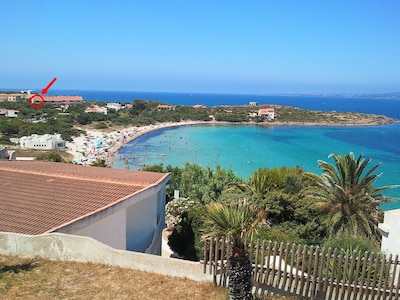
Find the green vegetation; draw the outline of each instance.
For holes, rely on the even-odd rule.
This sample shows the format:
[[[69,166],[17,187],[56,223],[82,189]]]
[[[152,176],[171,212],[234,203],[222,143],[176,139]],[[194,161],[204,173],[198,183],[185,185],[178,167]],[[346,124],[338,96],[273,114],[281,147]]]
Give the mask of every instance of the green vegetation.
[[[206,237],[226,237],[228,241],[232,244],[232,252],[229,258],[229,269],[228,274],[229,280],[228,285],[229,299],[253,299],[252,292],[252,264],[248,255],[244,241],[245,238],[252,237],[256,231],[259,224],[265,223],[266,210],[259,210],[257,206],[250,204],[246,199],[229,204],[215,203],[210,203],[206,205],[204,219],[204,231]]]
[[[112,126],[139,126],[166,122],[195,121],[215,121],[235,123],[252,122],[272,125],[278,122],[285,124],[289,122],[319,124],[353,124],[358,120],[368,123],[380,124],[390,122],[387,117],[352,113],[343,113],[302,110],[297,108],[281,106],[273,106],[278,117],[276,120],[268,120],[263,117],[256,116],[259,107],[241,106],[222,106],[206,108],[197,108],[179,105],[173,106],[169,109],[159,109],[160,102],[143,100],[135,100],[120,110],[108,109],[107,115],[100,113],[86,113],[85,109],[93,105],[104,106],[103,102],[86,102],[70,107],[64,111],[55,108],[47,104],[39,109],[32,108],[27,100],[15,102],[0,102],[0,108],[15,109],[20,111],[18,118],[0,118],[0,143],[8,144],[10,138],[33,134],[60,133],[65,140],[71,140],[72,136],[80,135],[80,131],[76,127],[94,123],[94,129],[105,129]]]
[[[367,171],[367,166],[370,160],[365,160],[360,156],[357,160],[352,153],[348,155],[332,155],[336,161],[342,161],[338,170],[326,163],[320,164],[323,168],[331,171],[329,177],[326,171],[320,176],[306,172],[299,167],[287,168],[259,168],[247,179],[237,178],[231,170],[225,170],[217,165],[215,169],[187,163],[181,168],[159,165],[145,169],[162,172],[173,171],[171,185],[168,189],[168,199],[173,199],[173,190],[178,189],[186,199],[175,200],[174,221],[169,224],[175,227],[170,239],[170,247],[188,260],[201,260],[203,255],[200,237],[207,227],[204,219],[208,205],[226,208],[245,199],[251,206],[267,213],[264,221],[270,225],[258,229],[254,234],[255,239],[264,239],[287,243],[303,243],[311,245],[330,246],[337,233],[350,235],[349,241],[361,239],[368,232],[375,233],[382,214],[379,209],[380,203],[390,200],[379,193],[387,187],[373,187],[372,185],[377,177],[374,173],[378,166]],[[343,182],[351,183],[351,186],[341,186],[339,182],[332,183],[332,178],[338,179],[343,175]],[[182,206],[186,206],[183,210],[177,210]],[[332,218],[334,212],[339,213]],[[359,247],[355,244],[355,248],[363,250]],[[362,231],[369,228],[370,231]],[[330,221],[335,219],[336,223]]]
[[[58,151],[50,151],[48,152],[42,153],[36,156],[36,160],[44,160],[54,162],[66,162],[62,157]]]
[[[372,159],[364,159],[361,155],[356,159],[353,153],[346,155],[331,154],[330,157],[334,158],[334,165],[324,161],[318,161],[319,165],[323,172],[321,177],[314,174],[307,174],[313,179],[313,183],[306,191],[306,195],[316,203],[324,213],[323,222],[326,226],[330,236],[335,234],[348,232],[354,235],[374,236],[379,239],[380,235],[377,229],[377,224],[382,218],[381,212],[377,210],[377,204],[384,202],[386,200],[382,194],[383,190],[397,187],[395,186],[374,187],[373,185],[380,175],[374,173],[380,165],[380,163],[375,165],[369,170],[366,168]]]

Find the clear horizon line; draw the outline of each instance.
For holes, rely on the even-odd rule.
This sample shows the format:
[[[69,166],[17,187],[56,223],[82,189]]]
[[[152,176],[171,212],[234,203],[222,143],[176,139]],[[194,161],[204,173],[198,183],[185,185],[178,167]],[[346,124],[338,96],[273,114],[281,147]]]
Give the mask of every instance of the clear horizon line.
[[[397,95],[400,99],[400,91],[396,92],[282,92],[268,93],[236,92],[197,92],[199,91],[194,92],[170,91],[156,91],[132,90],[120,89],[122,90],[114,89],[107,90],[99,89],[82,89],[62,88],[49,90],[50,94],[53,91],[85,91],[108,92],[116,92],[149,93],[179,94],[210,94],[233,95],[247,95],[270,96],[283,96],[281,95],[290,96],[306,96],[304,95],[313,96],[329,96],[336,95],[359,96],[366,96],[389,95]],[[41,88],[36,89],[18,88],[0,88],[0,92],[3,91],[10,92],[14,92],[18,93],[24,90],[31,90],[40,92]]]

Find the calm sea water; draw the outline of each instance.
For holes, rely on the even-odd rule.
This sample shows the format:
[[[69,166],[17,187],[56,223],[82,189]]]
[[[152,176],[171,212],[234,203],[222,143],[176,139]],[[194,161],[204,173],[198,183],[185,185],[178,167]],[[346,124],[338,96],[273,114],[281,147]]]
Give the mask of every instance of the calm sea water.
[[[267,128],[255,126],[189,126],[171,129],[165,129],[150,133],[135,140],[120,150],[115,163],[116,168],[126,168],[122,157],[128,156],[130,168],[135,170],[145,164],[151,165],[161,163],[165,165],[182,166],[186,161],[212,167],[219,164],[225,168],[230,168],[239,176],[246,178],[259,167],[301,166],[304,170],[320,173],[317,162],[320,159],[329,161],[328,157],[329,153],[347,153],[351,152],[372,158],[372,164],[383,162],[379,169],[383,173],[377,184],[382,185],[400,184],[400,123],[375,127],[277,127]],[[400,189],[388,191],[388,196],[400,197]]]
[[[93,91],[71,90],[55,90],[49,89],[49,95],[81,95],[84,100],[93,100],[103,102],[131,102],[135,99],[153,100],[170,104],[191,106],[197,104],[202,104],[208,107],[219,105],[241,105],[248,104],[251,100],[262,104],[268,104],[287,105],[307,109],[327,111],[352,112],[357,112],[381,114],[390,117],[400,119],[400,99],[347,98],[307,96],[279,96],[224,94],[168,93],[116,91]]]
[[[331,153],[347,153],[351,152],[372,158],[372,165],[381,162],[379,169],[383,173],[378,182],[379,185],[400,184],[400,123],[394,123],[389,125],[368,127],[277,127],[267,128],[255,126],[192,126],[160,130],[146,135],[130,143],[120,150],[115,163],[116,168],[125,168],[124,161],[118,157],[128,156],[130,168],[134,169],[146,164],[164,163],[164,165],[182,166],[186,161],[212,167],[218,164],[226,168],[230,168],[240,176],[246,178],[259,167],[301,166],[305,170],[320,173],[317,162],[320,159],[330,161],[327,156]],[[153,100],[173,104],[189,105],[202,104],[207,106],[222,105],[244,105],[253,100],[261,104],[273,104],[294,106],[305,109],[328,111],[374,113],[400,119],[400,100],[390,99],[319,97],[305,96],[276,96],[208,94],[168,93],[83,91],[61,91],[53,90],[52,94],[74,94],[83,96],[84,100],[131,102],[135,99]],[[400,188],[386,192],[387,196],[400,197]]]

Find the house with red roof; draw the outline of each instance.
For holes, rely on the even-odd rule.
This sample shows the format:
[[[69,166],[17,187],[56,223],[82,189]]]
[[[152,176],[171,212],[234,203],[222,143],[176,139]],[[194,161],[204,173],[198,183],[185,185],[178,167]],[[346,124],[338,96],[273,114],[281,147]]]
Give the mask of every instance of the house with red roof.
[[[161,241],[162,231],[165,226],[165,187],[170,178],[170,174],[91,167],[42,161],[20,161],[0,160],[0,232],[10,232],[36,235],[57,232],[91,237],[114,248],[156,254],[161,254]]]
[[[258,111],[258,116],[266,117],[272,120],[273,119],[275,119],[275,112],[273,107],[268,107],[270,108],[260,108]]]
[[[20,112],[19,110],[7,109],[0,109],[0,116],[9,117],[18,117],[18,116]]]
[[[83,102],[83,98],[80,96],[43,96],[45,104],[51,104],[51,105],[56,107],[63,106],[75,105],[80,104]]]

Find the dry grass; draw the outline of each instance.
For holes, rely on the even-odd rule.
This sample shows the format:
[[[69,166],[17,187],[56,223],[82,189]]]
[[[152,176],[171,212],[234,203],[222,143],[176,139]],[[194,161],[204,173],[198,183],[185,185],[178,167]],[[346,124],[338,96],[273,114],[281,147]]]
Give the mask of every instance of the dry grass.
[[[8,147],[9,150],[15,150],[16,152],[16,156],[19,157],[36,157],[42,154],[47,154],[51,151],[55,151],[60,154],[62,158],[66,161],[72,161],[73,157],[71,154],[65,151],[59,150],[44,150],[26,149],[22,149],[15,147]]]
[[[182,299],[199,300],[228,300],[226,288],[220,287],[214,287],[212,283],[202,283],[182,278],[171,277],[145,272],[98,264],[57,261],[50,261],[38,258],[34,259],[29,259],[12,256],[0,256],[0,299],[142,299],[178,300]],[[271,300],[294,300],[298,298],[286,298],[266,296],[256,299]]]
[[[170,277],[144,272],[103,265],[55,261],[48,261],[41,259],[25,259],[16,257],[0,256],[0,299],[7,299],[162,299],[166,300],[187,299],[219,299],[223,299],[226,292],[225,288],[216,288],[210,283],[201,283],[186,279]]]

